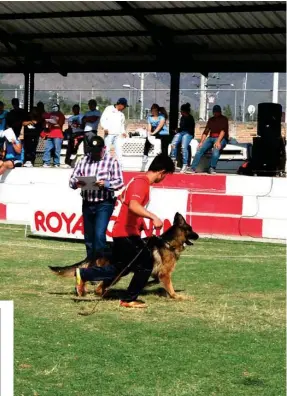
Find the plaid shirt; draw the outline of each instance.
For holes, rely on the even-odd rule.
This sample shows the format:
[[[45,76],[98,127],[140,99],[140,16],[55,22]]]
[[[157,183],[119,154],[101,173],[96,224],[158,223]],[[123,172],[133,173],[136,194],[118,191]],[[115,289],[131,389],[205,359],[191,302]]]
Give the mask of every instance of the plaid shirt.
[[[73,172],[70,178],[69,184],[71,188],[76,189],[77,177],[80,176],[95,176],[95,180],[105,180],[105,187],[97,191],[95,190],[86,190],[81,192],[83,200],[91,202],[99,202],[112,199],[114,198],[114,191],[119,189],[123,187],[124,185],[122,172],[118,162],[115,158],[111,156],[107,153],[105,153],[104,157],[98,162],[92,160],[91,156],[89,154],[84,156],[75,167]]]

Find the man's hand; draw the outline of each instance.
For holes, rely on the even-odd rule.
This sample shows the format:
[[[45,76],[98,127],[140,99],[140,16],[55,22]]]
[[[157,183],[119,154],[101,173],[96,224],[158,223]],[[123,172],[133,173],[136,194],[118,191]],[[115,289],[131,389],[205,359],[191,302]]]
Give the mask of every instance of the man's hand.
[[[153,220],[153,224],[156,229],[161,229],[163,226],[163,222],[157,217],[156,216]]]
[[[80,188],[85,186],[87,184],[83,181],[77,181],[76,184],[77,188]]]
[[[104,136],[106,136],[110,133],[109,132],[106,128],[104,131]]]
[[[95,185],[99,187],[100,188],[104,188],[105,181],[103,180],[99,180],[95,182]]]
[[[221,148],[221,143],[217,141],[216,141],[214,145],[214,148],[219,149]]]

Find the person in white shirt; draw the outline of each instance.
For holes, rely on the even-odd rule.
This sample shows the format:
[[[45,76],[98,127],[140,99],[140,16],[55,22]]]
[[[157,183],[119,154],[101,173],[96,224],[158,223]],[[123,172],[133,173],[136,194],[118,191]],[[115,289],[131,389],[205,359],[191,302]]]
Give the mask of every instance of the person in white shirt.
[[[101,125],[104,130],[105,138],[105,144],[107,152],[109,152],[112,144],[114,146],[118,162],[122,165],[122,143],[121,138],[126,138],[125,123],[125,116],[123,111],[128,105],[127,99],[123,98],[119,98],[116,104],[106,107],[103,113],[100,121]]]
[[[85,132],[89,132],[91,131],[97,134],[98,125],[101,117],[101,112],[95,108],[98,106],[96,100],[92,99],[88,101],[89,111],[85,113],[83,118],[82,120],[85,125],[84,130]]]

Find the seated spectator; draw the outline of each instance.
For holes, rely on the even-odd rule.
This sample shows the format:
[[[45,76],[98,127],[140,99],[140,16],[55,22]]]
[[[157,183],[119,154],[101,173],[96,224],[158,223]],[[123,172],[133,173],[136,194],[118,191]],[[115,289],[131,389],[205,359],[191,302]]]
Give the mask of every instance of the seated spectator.
[[[29,115],[29,120],[23,121],[24,133],[24,158],[25,160],[24,167],[33,167],[35,162],[36,156],[36,150],[38,145],[40,134],[43,129],[43,123],[40,115],[37,109],[37,107],[33,107]]]
[[[6,120],[8,112],[8,111],[4,109],[5,106],[3,102],[1,100],[0,102],[0,133],[6,129]]]
[[[190,104],[186,103],[181,106],[181,113],[180,126],[172,141],[171,146],[171,157],[175,163],[177,157],[179,144],[181,145],[182,153],[182,161],[183,167],[182,165],[181,173],[185,173],[187,171],[188,161],[188,150],[190,143],[194,136],[195,128],[195,122],[193,116],[190,114],[191,110]]]
[[[64,168],[71,168],[72,161],[71,156],[72,154],[76,155],[79,145],[83,142],[85,133],[82,126],[82,120],[83,116],[80,112],[80,108],[78,104],[75,104],[72,109],[73,114],[68,120],[68,124],[69,128],[64,132],[67,132],[68,144],[65,160]]]
[[[12,169],[16,167],[20,167],[23,165],[24,157],[24,152],[23,147],[19,139],[14,140],[14,138],[10,143],[5,137],[5,140],[2,151],[2,159],[0,159],[0,175],[3,175],[8,169]]]
[[[62,129],[65,122],[65,118],[64,114],[60,110],[58,103],[52,106],[52,111],[49,115],[50,118],[46,119],[46,124],[48,128],[48,132],[40,135],[46,139],[45,150],[43,157],[43,168],[50,168],[51,166],[50,161],[51,163],[51,151],[55,148],[54,167],[59,168],[60,166],[60,156],[63,138],[63,134]]]
[[[218,104],[213,107],[213,116],[208,121],[205,129],[202,135],[201,140],[198,146],[198,150],[192,162],[191,167],[190,173],[195,173],[196,169],[199,164],[201,157],[209,150],[213,147],[209,170],[210,174],[216,174],[216,166],[219,159],[221,150],[225,147],[228,142],[229,137],[228,134],[228,130],[229,126],[227,117],[223,116],[221,112],[221,108]],[[208,137],[209,133],[211,135]]]

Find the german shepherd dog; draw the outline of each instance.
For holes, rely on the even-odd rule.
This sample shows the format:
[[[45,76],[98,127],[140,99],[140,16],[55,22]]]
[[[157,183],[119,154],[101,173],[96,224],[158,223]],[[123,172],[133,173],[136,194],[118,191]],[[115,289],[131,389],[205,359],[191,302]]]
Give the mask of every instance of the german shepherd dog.
[[[186,245],[193,245],[192,240],[196,240],[200,237],[185,220],[181,214],[175,213],[173,225],[159,237],[153,236],[149,238],[145,238],[148,242],[148,247],[152,250],[154,261],[153,270],[151,276],[153,280],[149,281],[147,285],[148,286],[161,283],[171,298],[180,299],[182,297],[175,292],[171,279],[171,275],[182,252],[185,248]],[[79,267],[83,268],[87,268],[95,265],[100,266],[108,265],[110,260],[102,258],[94,262],[89,262],[83,261],[70,266],[62,267],[48,267],[57,275],[65,277],[70,277],[74,276],[75,268]],[[103,295],[103,294],[110,283],[106,283],[103,281],[98,284],[94,292],[99,295]]]

